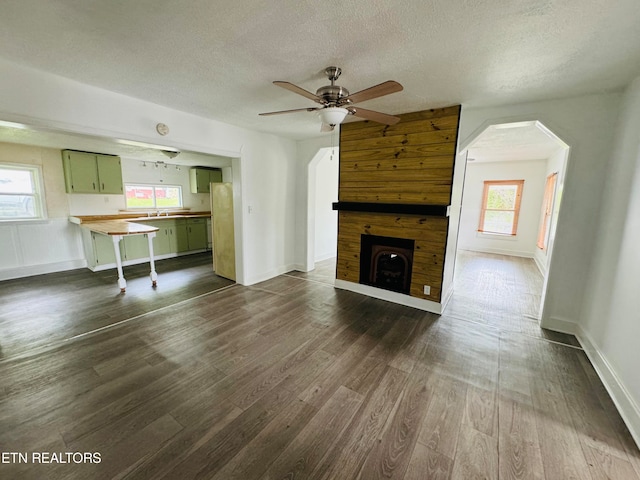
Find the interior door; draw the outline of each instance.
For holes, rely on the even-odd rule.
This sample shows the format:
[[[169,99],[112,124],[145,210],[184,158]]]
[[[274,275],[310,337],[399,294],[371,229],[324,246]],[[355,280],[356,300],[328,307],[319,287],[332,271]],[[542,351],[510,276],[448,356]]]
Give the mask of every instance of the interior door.
[[[233,209],[233,191],[231,183],[211,183],[212,224],[213,256],[214,268],[217,275],[236,281],[235,256],[234,218]]]

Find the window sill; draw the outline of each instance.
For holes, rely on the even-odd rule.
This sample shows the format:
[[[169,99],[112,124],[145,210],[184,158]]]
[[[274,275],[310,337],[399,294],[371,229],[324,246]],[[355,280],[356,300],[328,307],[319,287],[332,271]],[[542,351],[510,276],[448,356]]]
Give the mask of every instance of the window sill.
[[[502,240],[513,241],[517,240],[517,235],[504,234],[496,233],[481,232],[477,232],[476,235],[477,238],[483,238],[495,240]]]
[[[36,219],[0,219],[0,226],[5,225],[16,225],[37,224],[48,224],[49,220],[46,218],[38,218]]]

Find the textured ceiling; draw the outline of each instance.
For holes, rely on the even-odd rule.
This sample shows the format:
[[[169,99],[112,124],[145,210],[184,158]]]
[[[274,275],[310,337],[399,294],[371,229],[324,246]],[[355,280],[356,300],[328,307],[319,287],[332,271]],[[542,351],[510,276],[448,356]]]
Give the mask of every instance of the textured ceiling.
[[[545,160],[559,150],[569,147],[539,122],[533,121],[507,124],[493,125],[484,130],[468,147],[468,160],[478,162]]]
[[[319,122],[313,113],[306,112],[274,117],[258,117],[259,112],[314,106],[313,102],[272,85],[272,80],[286,80],[312,91],[327,83],[322,70],[333,64],[344,69],[339,84],[353,92],[390,79],[403,83],[404,91],[361,104],[364,108],[395,114],[460,103],[466,106],[484,106],[555,98],[618,89],[640,74],[640,1],[634,0],[406,0],[402,2],[375,0],[328,1],[298,0],[217,0],[50,0],[4,0],[0,17],[0,57],[99,87],[232,124],[296,138],[319,136]]]

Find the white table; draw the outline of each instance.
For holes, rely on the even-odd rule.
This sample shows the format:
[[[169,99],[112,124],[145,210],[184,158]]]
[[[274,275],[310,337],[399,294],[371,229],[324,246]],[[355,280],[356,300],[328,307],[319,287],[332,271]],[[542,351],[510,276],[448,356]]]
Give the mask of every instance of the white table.
[[[153,249],[153,239],[160,228],[152,226],[136,223],[129,222],[125,220],[103,220],[101,221],[83,222],[82,226],[94,232],[111,237],[113,241],[118,275],[118,285],[123,294],[126,290],[126,281],[124,277],[120,252],[119,243],[125,236],[132,235],[147,235],[151,270],[150,277],[154,288],[157,284],[157,274],[155,270],[154,254]]]

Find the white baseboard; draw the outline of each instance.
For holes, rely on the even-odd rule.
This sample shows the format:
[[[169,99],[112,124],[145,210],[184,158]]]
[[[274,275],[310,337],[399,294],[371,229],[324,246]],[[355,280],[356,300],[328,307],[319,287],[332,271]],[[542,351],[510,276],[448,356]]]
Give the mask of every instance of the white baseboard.
[[[308,269],[306,265],[302,264],[293,264],[292,266],[292,270],[305,273],[310,271],[313,269]]]
[[[25,266],[14,268],[0,270],[0,281],[52,273],[76,269],[80,268],[84,268],[88,265],[84,259],[37,265]]]
[[[576,335],[579,330],[579,326],[576,322],[565,319],[554,317],[549,317],[547,318],[543,318],[540,324],[541,327],[547,329],[555,331],[561,333]]]
[[[538,269],[543,276],[543,277],[546,275],[547,271],[546,272],[546,267],[538,257],[534,255],[533,258]]]
[[[534,258],[534,254],[530,252],[513,250],[496,248],[482,248],[467,246],[463,246],[459,245],[458,248],[460,250],[464,250],[482,253],[496,254],[510,256],[514,256],[526,258]]]
[[[454,291],[453,283],[445,293],[444,291],[441,300],[441,311],[444,312],[445,308],[453,295]]]
[[[335,279],[335,287],[341,289],[350,291],[383,300],[403,305],[438,314],[442,314],[442,304],[435,302],[406,295],[362,284]]]
[[[336,257],[336,253],[335,251],[331,251],[323,254],[319,254],[315,259],[315,261],[316,263]]]
[[[249,277],[242,285],[247,286],[253,285],[270,279],[283,274],[297,269],[301,265],[293,264],[288,264],[269,271],[267,272]]]
[[[619,377],[604,355],[593,341],[586,331],[579,327],[576,335],[590,361],[613,401],[624,422],[629,430],[638,448],[640,449],[640,407],[626,388],[624,384]]]

